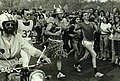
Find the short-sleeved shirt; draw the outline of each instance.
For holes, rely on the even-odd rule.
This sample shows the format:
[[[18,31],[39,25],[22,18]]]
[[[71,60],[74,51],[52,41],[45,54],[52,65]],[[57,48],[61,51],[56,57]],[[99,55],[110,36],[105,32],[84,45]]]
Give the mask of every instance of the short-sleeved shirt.
[[[109,32],[110,31],[106,30],[111,28],[111,24],[110,23],[106,24],[105,23],[101,23],[100,27],[102,31],[101,30],[101,34],[109,34]],[[105,31],[105,32],[104,33],[104,31]]]
[[[93,41],[94,39],[94,30],[95,32],[94,24],[90,22],[89,24],[82,23],[80,24],[80,28],[82,28],[83,35],[83,39],[89,41]]]
[[[113,37],[114,40],[120,41],[120,32],[118,32],[116,31]],[[120,26],[118,26],[117,25],[116,30],[120,31]]]

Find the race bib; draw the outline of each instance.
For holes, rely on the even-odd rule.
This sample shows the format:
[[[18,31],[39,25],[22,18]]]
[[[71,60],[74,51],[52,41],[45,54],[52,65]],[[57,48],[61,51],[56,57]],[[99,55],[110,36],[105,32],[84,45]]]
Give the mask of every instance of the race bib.
[[[27,30],[23,30],[22,33],[22,37],[27,38],[27,37],[31,37],[32,35],[32,31],[31,30],[25,31]]]

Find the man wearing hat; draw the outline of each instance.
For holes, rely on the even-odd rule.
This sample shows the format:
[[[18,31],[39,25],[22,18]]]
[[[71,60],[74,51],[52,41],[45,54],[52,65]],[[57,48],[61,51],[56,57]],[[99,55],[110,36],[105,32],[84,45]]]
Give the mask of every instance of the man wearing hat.
[[[64,14],[62,9],[60,8],[55,8],[54,13],[55,11],[54,16],[54,18],[53,16],[47,27],[45,31],[45,33],[48,37],[48,41],[47,39],[48,45],[47,49],[48,51],[47,50],[48,57],[54,56],[52,57],[55,57],[57,60],[57,69],[58,71],[57,78],[61,78],[66,76],[61,72],[62,65],[61,61],[62,57],[67,56],[64,54],[66,54],[64,50],[63,49],[63,43],[64,45],[62,38],[62,31],[66,25],[68,23],[64,22],[66,21],[63,17]]]

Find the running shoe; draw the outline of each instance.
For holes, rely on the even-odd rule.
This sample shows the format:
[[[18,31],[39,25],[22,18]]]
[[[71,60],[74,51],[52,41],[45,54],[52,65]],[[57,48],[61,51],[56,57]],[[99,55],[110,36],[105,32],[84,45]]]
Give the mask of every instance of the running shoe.
[[[96,77],[100,78],[104,76],[104,74],[99,72],[98,71],[95,75],[95,77]]]
[[[103,61],[106,61],[108,59],[104,58],[103,57]]]
[[[66,76],[60,72],[57,74],[57,78],[59,79],[60,78],[64,78]]]
[[[81,72],[81,66],[80,65],[76,66],[74,64],[74,68],[76,68],[77,72]]]

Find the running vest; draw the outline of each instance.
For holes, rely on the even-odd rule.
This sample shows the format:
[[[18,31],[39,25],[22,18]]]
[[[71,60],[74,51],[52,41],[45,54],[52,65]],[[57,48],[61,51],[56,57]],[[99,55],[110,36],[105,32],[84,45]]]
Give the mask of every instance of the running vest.
[[[32,31],[33,25],[33,21],[31,20],[29,20],[29,25],[25,25],[23,21],[22,20],[18,20],[18,34],[19,32],[22,36],[22,37],[26,39],[30,39],[31,40]]]
[[[91,22],[88,24],[82,23],[82,26],[83,38],[84,39],[88,41],[93,41],[94,39],[94,32],[95,30],[93,24]]]

